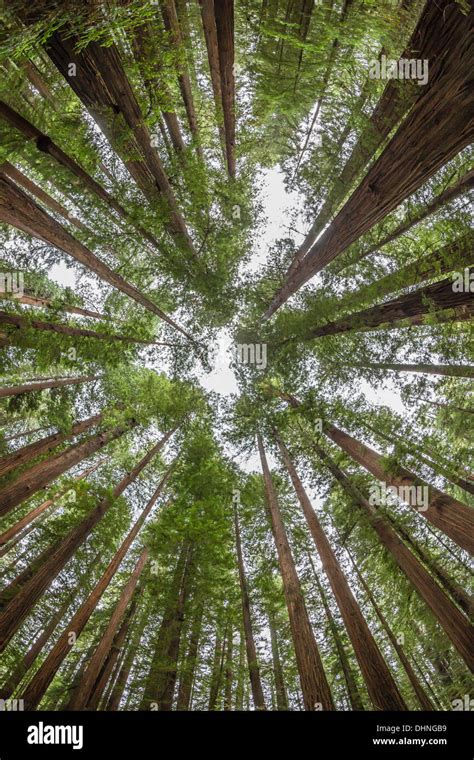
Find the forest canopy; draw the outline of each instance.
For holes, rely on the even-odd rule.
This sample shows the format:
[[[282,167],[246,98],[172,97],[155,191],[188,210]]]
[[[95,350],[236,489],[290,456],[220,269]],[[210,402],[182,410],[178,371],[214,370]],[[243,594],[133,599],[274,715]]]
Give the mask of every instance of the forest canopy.
[[[473,660],[471,632],[474,481],[472,472],[474,268],[472,218],[474,103],[471,3],[435,0],[9,0],[0,11],[0,575],[0,703],[19,699],[25,710],[278,711],[456,710],[469,690]]]

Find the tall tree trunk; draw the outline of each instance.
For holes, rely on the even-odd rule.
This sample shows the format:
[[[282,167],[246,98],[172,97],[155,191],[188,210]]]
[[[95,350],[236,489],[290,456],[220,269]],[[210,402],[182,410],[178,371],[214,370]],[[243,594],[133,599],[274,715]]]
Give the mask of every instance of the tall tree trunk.
[[[199,601],[195,610],[192,622],[188,647],[181,668],[176,711],[186,711],[190,710],[191,700],[191,692],[196,668],[198,649],[201,632],[204,609],[204,601]]]
[[[26,233],[42,240],[65,252],[100,278],[127,295],[192,340],[192,338],[146,296],[112,270],[84,245],[74,237],[49,215],[25,193],[19,188],[4,174],[0,173],[0,221],[8,223]]]
[[[137,224],[132,215],[122,206],[71,157],[63,151],[53,142],[49,136],[43,133],[3,101],[0,101],[0,118],[22,134],[28,141],[33,142],[37,150],[48,155],[78,178],[84,187],[115,211],[119,216],[138,230],[143,237],[159,251],[160,247],[155,238],[146,230]]]
[[[410,682],[416,695],[422,710],[428,711],[432,711],[434,708],[431,702],[423,688],[402,648],[387,621],[362,575],[358,567],[352,554],[346,546],[345,548],[350,558],[357,576],[367,595],[382,625],[404,668]]]
[[[144,546],[128,581],[123,588],[100,642],[85,670],[76,692],[67,707],[68,710],[84,710],[93,694],[95,683],[100,675],[101,668],[109,652],[118,629],[127,608],[131,601],[142,573],[148,560],[149,554],[148,548]]]
[[[183,617],[183,610],[185,599],[183,589],[186,585],[186,573],[188,568],[189,542],[185,540],[182,544],[167,596],[163,616],[156,640],[154,651],[140,706],[140,710],[152,709],[154,702],[160,710],[158,699],[169,674],[161,672],[168,666],[168,653],[175,633],[180,636],[182,620],[178,620],[179,616]]]
[[[118,631],[113,640],[105,661],[96,680],[92,694],[87,705],[86,709],[90,711],[99,709],[99,705],[101,701],[107,703],[109,694],[106,690],[108,682],[111,691],[113,684],[113,672],[121,655],[122,655],[130,629],[134,621],[137,607],[137,600],[138,588],[136,588],[130,606],[126,613]]]
[[[222,670],[222,663],[224,654],[226,633],[223,641],[218,620],[216,631],[213,664],[211,673],[210,690],[208,707],[208,711],[214,711],[216,708],[217,700],[219,695]]]
[[[21,186],[52,211],[63,217],[81,231],[91,235],[95,234],[87,228],[87,226],[78,219],[72,216],[64,206],[63,206],[34,182],[25,175],[8,161],[4,161],[0,166],[0,170],[11,178],[16,184]]]
[[[35,709],[38,705],[59,668],[74,644],[70,644],[70,632],[74,633],[77,640],[115,574],[146,519],[166,485],[172,469],[168,469],[147,505],[122,543],[92,591],[73,616],[58,640],[23,694],[26,709]],[[129,482],[120,490],[120,494]],[[120,483],[115,492],[121,487]]]
[[[432,577],[397,535],[395,531],[385,517],[372,506],[364,495],[349,479],[345,474],[319,446],[313,441],[312,446],[323,463],[352,499],[368,516],[372,526],[382,544],[392,556],[401,570],[405,574],[420,596],[430,609],[469,668],[474,669],[474,660],[472,653],[470,624],[468,620],[446,595]]]
[[[234,520],[236,540],[236,545],[242,604],[243,623],[248,667],[254,705],[256,710],[265,710],[266,708],[261,681],[256,649],[253,633],[250,610],[250,603],[242,551],[240,529],[238,518],[237,506],[234,503]]]
[[[40,391],[51,388],[55,388],[91,382],[100,378],[100,376],[82,376],[63,379],[52,380],[41,382],[0,388],[0,398],[9,397],[35,391]]]
[[[0,516],[7,513],[46,486],[72,467],[90,456],[124,433],[128,429],[134,425],[129,421],[125,426],[121,425],[107,431],[101,431],[82,441],[76,443],[59,453],[34,465],[21,473],[14,482],[6,484],[0,491]]]
[[[222,104],[226,142],[226,152],[228,175],[234,178],[236,169],[235,160],[235,94],[234,71],[234,0],[214,0],[214,14],[217,36]]]
[[[341,663],[350,703],[352,710],[357,711],[364,711],[365,707],[357,684],[355,676],[348,657],[337,625],[332,614],[326,595],[318,577],[314,564],[310,555],[308,556],[312,569],[314,579],[319,591],[329,626],[332,635],[336,646],[336,650]]]
[[[405,468],[398,465],[396,471],[387,472],[384,464],[382,455],[329,423],[325,429],[326,435],[352,458],[380,481],[399,488],[419,486],[428,488],[429,500],[429,507],[424,511],[418,512],[465,550],[474,553],[474,532],[473,509],[439,490],[435,487],[427,484],[420,478]],[[408,505],[416,509],[416,504]]]
[[[226,146],[225,129],[223,123],[221,80],[219,61],[217,33],[214,11],[214,0],[199,0],[202,23],[206,45],[208,60],[217,118],[220,142],[223,150],[224,159],[227,160],[226,155]]]
[[[76,588],[66,596],[64,601],[52,616],[49,621],[23,658],[20,663],[10,675],[7,680],[0,689],[0,698],[6,699],[12,696],[13,693],[29,670],[35,662],[38,656],[56,628],[63,618],[71,604],[77,591],[81,589],[82,584],[85,579],[90,577],[91,571],[94,571],[95,563],[100,560],[100,554],[99,552],[85,572],[81,574]]]
[[[224,701],[224,711],[232,711],[232,699],[233,673],[233,664],[232,660],[233,656],[233,632],[232,621],[229,621],[225,666],[225,678]]]
[[[245,686],[246,678],[245,679],[246,672],[246,668],[245,664],[246,660],[246,649],[245,636],[242,629],[240,629],[239,650],[239,657],[237,681],[235,695],[235,705],[234,707],[235,711],[243,711]]]
[[[46,550],[9,585],[2,595],[2,610],[0,614],[0,652],[3,650],[39,598],[99,522],[111,506],[111,500],[106,497],[100,501],[92,511],[62,539]],[[120,482],[113,491],[112,498],[117,498],[138,476],[168,439],[173,431],[170,431],[158,444],[151,449],[133,469]]]
[[[453,291],[453,278],[447,278],[434,284],[429,285],[393,299],[311,329],[302,336],[302,340],[311,340],[318,337],[343,333],[349,331],[365,331],[374,329],[381,326],[385,329],[397,329],[411,325],[415,326],[424,324],[426,316],[435,314],[438,322],[453,321],[460,321],[471,319],[474,312],[472,295],[467,289],[460,292]],[[469,276],[474,273],[474,267],[470,267]]]
[[[68,486],[58,492],[54,497],[43,502],[28,513],[16,523],[0,535],[0,547],[4,546],[27,526],[54,504],[56,500],[70,489]],[[96,471],[105,460],[104,458],[96,464],[78,474],[74,479],[81,480]],[[0,549],[0,557],[3,556],[3,549]]]
[[[53,332],[60,335],[65,335],[72,338],[79,337],[109,341],[116,341],[144,345],[168,345],[170,344],[146,340],[118,334],[99,332],[84,328],[74,327],[56,322],[49,322],[23,317],[16,314],[0,311],[0,324],[8,325],[20,330],[36,329],[42,331]]]
[[[331,267],[332,273],[338,273],[347,266],[357,263],[395,240],[403,234],[453,200],[468,192],[474,185],[474,169],[469,171],[464,175],[452,186],[443,191],[434,197],[432,201],[422,206],[419,210],[397,226],[392,232],[385,236],[376,244],[358,254],[345,265]]]
[[[407,364],[385,363],[372,363],[356,364],[352,363],[343,366],[349,366],[355,368],[364,368],[382,370],[388,370],[398,372],[406,372],[428,374],[438,375],[452,377],[461,377],[474,378],[474,366],[470,365],[447,365],[425,364]]]
[[[274,611],[271,608],[268,613],[268,620],[270,632],[273,669],[275,688],[277,710],[282,711],[288,711],[289,708],[280,655],[276,628]]]
[[[31,290],[24,288],[24,295],[20,297],[16,296],[15,295],[14,300],[24,304],[36,307],[55,310],[58,306],[52,299],[46,298],[38,295]],[[61,303],[59,307],[62,312],[70,313],[106,321],[110,321],[110,318],[106,315],[98,312],[67,304]]]
[[[157,152],[151,142],[151,136],[121,62],[118,47],[114,44],[103,47],[94,41],[77,51],[78,38],[66,32],[62,34],[55,32],[47,40],[46,51],[54,64],[77,95],[110,143],[123,157],[124,163],[130,174],[150,202],[165,200],[169,209],[169,230],[185,248],[194,254],[194,247],[167,176]],[[122,116],[131,134],[124,147],[123,138],[119,143],[116,126],[118,113]],[[68,69],[72,61],[76,64],[76,76],[68,77]],[[137,155],[137,151],[141,159],[129,159],[126,155]]]
[[[367,687],[374,709],[383,711],[407,709],[396,683],[376,643],[346,579],[328,539],[313,509],[310,501],[297,473],[289,453],[276,431],[275,436],[283,461],[291,479],[323,566],[335,597]]]
[[[396,531],[422,563],[426,566],[442,587],[468,616],[471,614],[473,606],[472,596],[467,592],[455,581],[451,578],[443,567],[437,563],[435,559],[414,539],[400,523],[392,517],[388,516],[390,522]]]
[[[262,439],[259,434],[257,438],[265,487],[266,507],[269,515],[278,556],[289,617],[304,702],[305,710],[334,710],[335,708],[305,604],[299,580],[284,526],[281,516],[276,492],[272,480],[266,457]]]
[[[102,422],[103,417],[102,413],[73,424],[70,433],[57,432],[8,454],[0,459],[0,477],[4,476],[12,470],[25,464],[29,463],[36,458],[52,451],[59,445],[75,436],[79,435]],[[86,378],[86,380],[92,380],[97,378]]]
[[[119,707],[131,670],[144,629],[148,621],[148,605],[146,605],[133,631],[123,660],[116,680],[104,709],[107,711],[117,711]]]
[[[291,277],[286,279],[263,317],[268,318],[297,290],[363,234],[369,230],[423,184],[440,168],[471,142],[474,129],[467,116],[472,106],[472,89],[469,85],[471,70],[469,48],[472,19],[447,0],[428,5],[415,57],[430,58],[429,82],[422,88],[418,88],[416,101],[405,119],[385,149],[326,230],[314,244]],[[434,51],[434,56],[425,55],[425,43]],[[401,88],[405,97],[406,88]]]

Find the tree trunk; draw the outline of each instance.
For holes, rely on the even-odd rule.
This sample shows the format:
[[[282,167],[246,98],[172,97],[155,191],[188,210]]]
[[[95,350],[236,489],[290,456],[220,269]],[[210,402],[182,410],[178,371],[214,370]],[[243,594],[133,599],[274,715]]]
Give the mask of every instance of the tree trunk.
[[[305,710],[334,710],[335,708],[305,604],[291,551],[281,516],[277,497],[266,458],[262,439],[259,434],[257,438],[265,487],[266,505],[271,524],[278,556],[294,645],[304,702]]]
[[[56,673],[74,644],[70,644],[70,633],[74,632],[77,640],[91,616],[126,555],[131,545],[163,490],[171,473],[169,468],[147,505],[122,543],[91,593],[74,614],[69,623],[28,686],[23,695],[26,709],[36,709]],[[115,495],[120,488],[120,494],[129,483],[127,475],[115,490]],[[126,486],[122,484],[127,480]]]
[[[330,608],[326,595],[318,577],[314,564],[310,555],[308,556],[312,569],[314,578],[319,591],[328,622],[330,630],[335,642],[336,648],[340,661],[345,680],[350,703],[351,707],[353,711],[364,711],[365,707],[357,685],[356,679],[343,644],[339,630]]]
[[[130,673],[137,651],[143,631],[148,621],[148,609],[146,606],[140,620],[132,634],[125,656],[121,665],[119,673],[105,707],[105,711],[117,711],[119,707]]]
[[[211,674],[210,689],[208,708],[208,712],[215,711],[220,689],[221,673],[225,642],[225,633],[223,642],[219,627],[219,622],[218,620],[216,632],[213,665]]]
[[[377,534],[382,544],[393,557],[402,571],[413,585],[420,596],[430,609],[469,668],[474,669],[474,659],[472,654],[470,622],[450,600],[426,570],[400,539],[385,517],[377,512],[376,508],[371,505],[368,500],[323,450],[318,446],[315,450],[323,463],[353,500],[368,516],[374,530]]]
[[[250,603],[242,551],[240,531],[238,516],[237,507],[234,503],[234,520],[236,540],[236,545],[242,604],[243,623],[248,667],[254,705],[256,710],[265,710],[266,708],[261,681],[256,649],[253,633],[250,610]]]
[[[171,674],[166,669],[169,663],[168,654],[174,639],[178,636],[178,649],[182,623],[183,611],[185,596],[182,589],[186,587],[186,578],[188,566],[189,542],[185,541],[181,547],[167,596],[164,613],[158,633],[144,692],[140,706],[140,710],[152,709],[152,703],[156,703],[157,707],[161,708],[157,698],[162,697],[163,685],[167,683]]]
[[[280,655],[277,635],[275,623],[275,618],[273,610],[269,610],[268,618],[271,640],[272,657],[276,699],[277,711],[289,711],[288,703]]]
[[[246,648],[245,637],[241,628],[240,632],[239,655],[238,673],[235,696],[235,705],[234,707],[235,711],[243,711],[244,698],[245,684],[244,686],[246,666],[245,668],[246,652]]]
[[[226,153],[228,173],[231,178],[235,177],[236,166],[235,161],[235,95],[234,72],[234,0],[219,0],[213,3],[215,23],[217,35],[222,104],[226,142]]]
[[[191,693],[196,667],[199,642],[201,634],[202,622],[204,610],[204,602],[200,600],[194,614],[191,628],[188,648],[182,664],[181,669],[176,711],[186,711],[190,710],[191,702]]]
[[[225,667],[225,679],[224,702],[224,711],[232,711],[232,697],[233,675],[233,666],[232,662],[233,652],[233,632],[232,623],[230,620],[229,624],[227,644]]]
[[[16,523],[0,535],[0,547],[2,547],[9,541],[17,535],[21,530],[32,522],[47,509],[54,504],[57,499],[68,491],[70,487],[66,487],[57,493],[54,497],[43,502],[28,513]],[[101,460],[96,464],[77,475],[75,479],[79,480],[83,479],[98,469],[98,467],[106,460]],[[0,551],[0,557],[3,556],[1,549]]]
[[[313,509],[310,501],[297,473],[288,451],[276,431],[275,438],[278,444],[283,461],[291,479],[310,531],[339,608],[368,690],[374,709],[383,711],[398,710],[406,710],[407,708],[394,679],[376,643],[346,579],[328,539]]]
[[[0,388],[0,398],[9,397],[35,391],[41,391],[50,388],[55,388],[84,383],[100,379],[100,376],[82,376],[64,379],[55,379],[43,382],[20,385]]]
[[[225,161],[227,160],[225,131],[223,121],[221,81],[217,34],[214,10],[214,0],[199,0],[201,11],[201,16],[207,52],[211,80],[216,110],[216,116],[218,124],[219,136]]]
[[[427,509],[419,512],[436,527],[447,535],[456,543],[470,553],[474,554],[474,531],[473,510],[467,505],[442,492],[432,485],[427,485],[423,480],[413,473],[398,464],[395,472],[387,472],[384,466],[383,456],[374,450],[332,425],[327,425],[325,429],[326,435],[352,458],[381,482],[398,488],[420,486],[428,488],[429,500],[429,505]],[[409,503],[411,499],[408,499],[407,504],[416,509],[415,505]]]
[[[436,283],[421,288],[383,303],[312,329],[302,336],[302,340],[311,340],[318,337],[343,333],[349,331],[368,331],[383,325],[382,329],[397,329],[413,325],[422,325],[426,322],[425,318],[435,316],[437,322],[453,322],[471,319],[474,312],[474,307],[472,295],[467,289],[457,293],[453,289],[453,278],[447,278]],[[469,276],[474,275],[474,267],[470,267]]]
[[[417,88],[417,99],[407,116],[385,149],[326,230],[307,253],[297,270],[283,284],[263,317],[268,318],[297,290],[363,234],[368,231],[422,185],[440,168],[472,141],[474,127],[467,117],[472,107],[472,89],[469,85],[471,67],[469,49],[472,19],[465,16],[459,7],[445,0],[435,4],[428,4],[426,14],[420,24],[416,58],[430,59],[429,83]],[[425,55],[427,45],[434,52],[433,56]],[[402,87],[404,99],[407,87]],[[369,156],[374,153],[371,145]],[[344,181],[344,193],[348,186]]]
[[[72,338],[79,337],[109,341],[119,341],[129,343],[144,345],[168,345],[170,344],[135,338],[118,334],[102,333],[88,329],[71,326],[56,322],[47,322],[33,319],[2,311],[0,311],[0,324],[8,325],[20,330],[36,329],[42,331],[53,332],[60,335],[65,335]]]
[[[2,594],[2,610],[0,614],[0,651],[2,651],[37,601],[75,552],[83,543],[91,532],[111,506],[111,500],[106,497],[100,501],[94,509],[66,536],[44,552],[12,582]],[[152,448],[132,470],[120,482],[113,491],[113,498],[117,498],[136,478],[169,438],[171,431],[157,445]]]
[[[93,236],[94,234],[91,230],[78,219],[72,216],[67,209],[35,183],[9,162],[5,161],[0,166],[0,171],[10,177],[16,184],[21,186],[52,211],[63,217],[81,231]]]
[[[15,481],[4,486],[0,491],[0,515],[4,515],[48,485],[65,472],[93,454],[124,433],[132,424],[128,423],[127,427],[119,426],[107,431],[101,431],[86,439],[70,446],[62,452],[43,460],[24,471],[17,477]]]
[[[430,711],[434,710],[433,705],[421,685],[410,663],[403,650],[376,601],[366,582],[361,574],[349,549],[345,547],[350,558],[357,576],[361,583],[383,627],[403,666],[415,693],[422,710],[426,711]]]
[[[58,446],[64,442],[84,432],[97,425],[102,421],[103,415],[99,414],[84,420],[76,423],[72,425],[70,433],[66,433],[58,432],[37,441],[8,454],[0,459],[0,477],[4,476],[13,469],[29,463],[36,458],[52,451]],[[89,382],[98,378],[77,378],[74,382]]]
[[[54,32],[47,40],[46,51],[54,64],[74,91],[115,150],[122,154],[124,163],[130,174],[151,203],[165,199],[169,209],[169,231],[194,255],[194,247],[167,176],[157,152],[151,144],[151,136],[121,62],[118,49],[115,44],[102,47],[94,40],[78,52],[77,48],[78,38],[68,33]],[[117,132],[118,114],[131,132],[125,147]],[[69,78],[68,71],[71,62],[76,63],[76,76]],[[138,154],[142,157],[138,160],[125,157]]]
[[[428,374],[452,377],[461,377],[474,378],[474,366],[470,365],[447,365],[425,364],[406,364],[384,363],[376,363],[352,364],[343,365],[355,368],[364,368],[382,370],[388,370],[398,372],[406,372]]]
[[[376,244],[359,254],[348,263],[347,266],[355,264],[393,241],[419,223],[453,200],[468,192],[474,185],[474,170],[471,170],[461,177],[456,184],[443,191],[434,197],[432,201],[423,206],[415,213],[399,225],[390,233],[384,237]],[[347,265],[343,265],[338,268],[330,268],[334,273],[338,273]]]
[[[95,684],[100,675],[100,671],[111,648],[115,635],[127,608],[132,599],[140,577],[146,565],[149,555],[148,547],[144,547],[126,585],[123,588],[105,631],[97,648],[89,662],[79,684],[78,688],[66,709],[71,710],[84,710],[93,694]]]
[[[28,140],[34,142],[35,147],[42,153],[46,153],[58,163],[69,171],[92,193],[113,210],[129,224],[130,224],[159,251],[160,247],[155,238],[147,231],[137,224],[131,215],[97,182],[72,158],[63,151],[52,141],[50,137],[42,132],[4,102],[0,100],[0,117],[17,130]]]
[[[43,308],[55,310],[59,306],[51,299],[39,296],[32,291],[25,289],[23,296],[19,297],[15,295],[14,300],[24,304],[34,306],[39,308]],[[61,303],[59,307],[60,310],[65,312],[102,320],[109,321],[110,318],[106,315],[101,313],[67,304]]]
[[[0,172],[0,221],[8,223],[26,233],[42,240],[65,252],[100,278],[127,295],[192,340],[192,338],[146,296],[103,263],[99,258],[68,232],[5,175]]]

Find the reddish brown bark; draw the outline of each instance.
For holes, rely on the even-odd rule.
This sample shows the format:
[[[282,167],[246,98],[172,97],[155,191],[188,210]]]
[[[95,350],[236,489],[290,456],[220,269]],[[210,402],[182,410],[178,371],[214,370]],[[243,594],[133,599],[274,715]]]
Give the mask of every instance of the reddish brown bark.
[[[108,699],[105,710],[110,711],[114,711],[118,710],[123,693],[127,683],[134,660],[136,656],[138,646],[145,627],[148,620],[146,606],[145,609],[133,631],[126,653],[120,667],[118,675]]]
[[[8,312],[0,311],[0,324],[10,325],[20,330],[35,329],[51,332],[72,337],[84,337],[94,339],[109,341],[117,341],[145,345],[170,345],[166,343],[145,340],[117,334],[103,333],[84,328],[74,327],[60,323],[54,322],[47,322],[19,316]]]
[[[401,662],[415,693],[422,710],[429,711],[434,710],[434,707],[423,688],[400,644],[395,636],[367,584],[359,570],[351,553],[346,546],[346,551],[351,559],[354,569],[384,629]]]
[[[253,633],[250,609],[250,602],[243,558],[237,508],[234,504],[234,521],[236,541],[236,546],[241,594],[244,633],[245,639],[248,669],[254,705],[256,710],[265,710],[266,708],[261,681],[256,649]]]
[[[274,614],[271,609],[268,614],[268,619],[271,639],[272,661],[275,687],[276,703],[277,710],[282,711],[288,711],[288,702],[280,655]]]
[[[369,230],[426,181],[440,168],[472,141],[474,126],[467,117],[472,107],[473,94],[470,85],[471,68],[469,48],[473,14],[466,18],[459,6],[444,0],[439,3],[427,5],[427,22],[423,24],[422,34],[418,42],[417,59],[427,40],[434,56],[421,55],[430,59],[429,81],[426,86],[417,88],[417,99],[411,110],[383,152],[334,219],[330,226],[313,245],[292,275],[286,279],[264,315],[266,320],[297,290],[363,234]]]
[[[99,432],[82,441],[77,442],[61,452],[36,464],[24,471],[12,482],[5,485],[0,491],[0,514],[6,514],[25,500],[29,498],[42,489],[72,467],[96,452],[113,440],[124,433],[128,426],[119,426],[111,430]]]
[[[192,338],[158,307],[137,289],[112,270],[81,243],[77,240],[21,190],[12,183],[6,176],[0,173],[0,220],[12,225],[17,228],[54,246],[68,254],[99,277],[128,296],[184,334],[192,340]]]
[[[220,0],[214,3],[214,14],[217,37],[221,92],[226,144],[226,155],[228,172],[230,177],[234,177],[236,168],[235,163],[235,94],[234,71],[234,0]]]
[[[398,487],[418,485],[428,487],[429,499],[429,505],[426,510],[418,512],[447,535],[460,546],[469,552],[474,553],[474,512],[469,506],[442,492],[434,486],[426,484],[423,480],[405,468],[398,465],[396,472],[388,472],[384,467],[382,455],[351,436],[332,425],[327,425],[325,431],[329,438],[380,481]],[[410,504],[413,508],[417,506]]]
[[[96,650],[90,659],[76,691],[66,709],[71,710],[81,710],[85,709],[92,695],[96,682],[100,675],[101,668],[109,652],[121,621],[136,589],[139,579],[146,565],[149,555],[148,547],[144,547],[128,581],[122,590],[113,612]]]
[[[17,130],[29,141],[33,141],[39,151],[47,154],[79,179],[86,188],[111,208],[121,217],[136,228],[144,238],[159,250],[159,244],[152,235],[137,224],[125,209],[71,157],[55,144],[48,135],[44,134],[26,119],[4,102],[0,100],[0,117]]]
[[[178,711],[186,711],[190,710],[191,704],[191,695],[197,660],[198,649],[201,632],[204,609],[204,602],[199,602],[193,618],[190,634],[188,648],[182,663],[181,668],[176,709]]]
[[[147,505],[122,543],[91,593],[74,614],[60,637],[26,689],[23,695],[26,709],[36,709],[56,673],[72,647],[69,634],[74,631],[77,640],[81,633],[128,551],[165,486],[170,474],[170,470],[167,471]],[[117,487],[124,490],[123,484],[126,479],[128,484],[128,476]]]
[[[407,326],[424,325],[426,317],[434,315],[438,322],[471,320],[474,310],[474,300],[471,293],[467,289],[457,293],[453,289],[453,278],[447,278],[434,284],[426,286],[386,302],[328,323],[310,330],[303,336],[302,340],[311,340],[318,337],[343,333],[349,331],[365,331],[374,329],[382,326],[382,329],[396,329]],[[474,267],[470,267],[469,271],[470,275],[474,273]]]
[[[68,561],[110,508],[112,503],[107,497],[100,501],[92,511],[62,539],[47,549],[26,568],[5,590],[2,595],[2,610],[0,614],[0,652],[5,647],[34,605]],[[112,498],[117,498],[134,480],[162,447],[174,431],[169,431],[120,482],[113,491]]]
[[[323,528],[320,523],[297,473],[288,451],[277,433],[275,435],[283,461],[291,479],[310,531],[339,608],[368,690],[374,709],[379,710],[406,710],[407,708],[394,679],[375,641],[341,568]]]
[[[0,547],[4,546],[9,541],[17,535],[21,530],[32,522],[50,507],[54,504],[56,500],[67,492],[68,488],[66,487],[58,492],[54,497],[43,502],[34,509],[29,512],[16,523],[0,535]],[[101,460],[96,464],[77,475],[75,480],[79,480],[83,479],[96,470],[105,460]],[[3,556],[1,552],[0,550],[0,556]]]
[[[311,711],[319,709],[328,710],[335,709],[330,689],[325,674],[317,645],[306,608],[294,562],[279,508],[277,496],[272,480],[265,453],[262,439],[259,434],[257,438],[265,487],[266,505],[270,519],[279,561],[287,607],[305,708]]]
[[[59,309],[65,312],[102,320],[109,320],[108,316],[104,314],[79,307],[61,303],[61,304],[56,303],[51,299],[39,296],[25,288],[25,293],[22,297],[15,296],[15,301],[28,305],[44,308]]]
[[[0,388],[0,398],[8,397],[34,391],[39,391],[50,388],[54,388],[77,384],[88,382],[99,379],[100,376],[82,376],[64,379],[55,379],[47,381]]]

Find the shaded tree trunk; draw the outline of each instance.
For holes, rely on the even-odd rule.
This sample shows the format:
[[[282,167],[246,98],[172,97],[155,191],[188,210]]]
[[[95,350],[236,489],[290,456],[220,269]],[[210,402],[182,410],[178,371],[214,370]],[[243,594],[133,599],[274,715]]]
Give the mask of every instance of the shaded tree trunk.
[[[282,711],[288,711],[289,708],[280,655],[274,614],[273,610],[269,610],[268,618],[271,640],[271,645],[273,669],[277,710]]]
[[[235,162],[235,94],[234,71],[234,0],[219,0],[214,2],[214,14],[217,38],[222,104],[226,142],[226,156],[228,173],[230,177],[234,177],[236,169]]]
[[[169,468],[147,505],[122,543],[92,591],[73,616],[24,693],[25,709],[35,710],[59,668],[74,644],[70,644],[70,632],[74,633],[77,640],[115,574],[151,510],[164,489],[171,472]],[[128,483],[120,490],[120,494],[124,490]],[[121,487],[120,483],[116,490]]]
[[[257,438],[265,487],[266,507],[269,515],[278,556],[287,606],[303,696],[305,709],[311,711],[320,709],[325,710],[334,710],[335,708],[305,604],[299,580],[281,516],[277,497],[266,458],[262,439],[259,434]]]
[[[374,709],[386,711],[391,710],[407,710],[406,705],[394,679],[363,616],[359,606],[341,569],[340,565],[299,478],[290,456],[279,435],[275,431],[275,437],[286,468],[289,474],[322,563],[335,597],[367,687]]]
[[[79,435],[102,422],[103,417],[102,413],[73,424],[70,433],[57,432],[8,454],[0,459],[0,477],[4,476],[12,470],[25,464],[29,463],[36,458],[52,451],[59,445],[75,436]],[[78,378],[75,382],[89,382],[99,378]]]
[[[118,426],[110,430],[99,432],[83,441],[73,444],[63,451],[34,465],[21,473],[14,482],[6,484],[0,491],[0,515],[7,513],[40,490],[44,488],[69,469],[92,455],[128,430],[133,424],[128,422],[126,426]]]
[[[0,388],[0,398],[9,397],[35,391],[41,391],[50,388],[55,388],[85,383],[100,379],[100,376],[80,376],[63,379],[55,379],[41,382]]]
[[[201,634],[202,622],[204,610],[204,601],[199,601],[193,617],[188,647],[181,668],[176,711],[186,711],[190,710],[192,685],[193,684],[196,667],[199,642]]]
[[[4,102],[0,100],[0,117],[23,135],[28,141],[33,142],[38,151],[47,154],[81,181],[82,185],[118,214],[122,218],[137,229],[141,235],[159,251],[160,247],[155,238],[146,230],[139,226],[130,214],[117,201],[72,158],[59,148],[48,135],[44,134],[26,119]]]
[[[37,601],[68,561],[82,544],[110,507],[112,502],[106,497],[100,501],[92,511],[62,539],[46,550],[12,582],[2,594],[2,610],[0,614],[0,646],[2,651]],[[113,491],[112,498],[117,498],[140,473],[162,447],[173,431],[169,432],[160,442],[149,451],[133,469],[120,482]]]
[[[236,541],[236,546],[241,594],[244,633],[249,674],[254,705],[256,710],[265,710],[266,708],[261,681],[256,649],[253,633],[250,609],[250,602],[243,558],[237,508],[236,504],[234,504],[234,521]]]
[[[65,252],[100,278],[127,295],[192,340],[180,327],[146,296],[103,263],[97,256],[67,231],[6,176],[0,172],[0,221],[8,223],[26,233],[42,240]]]
[[[432,711],[434,707],[423,688],[402,648],[387,621],[362,575],[349,549],[345,547],[350,558],[357,576],[367,595],[386,633],[402,664],[415,693],[422,710],[428,711]]]
[[[422,88],[411,82],[416,91],[415,102],[407,116],[385,149],[326,230],[308,251],[297,270],[284,283],[263,317],[268,318],[297,290],[363,234],[369,230],[423,184],[440,168],[471,142],[474,129],[467,116],[472,106],[472,89],[469,85],[470,69],[469,39],[471,33],[472,19],[464,15],[459,7],[445,0],[439,3],[427,5],[426,15],[419,24],[424,26],[419,34],[416,57],[430,58],[429,82]],[[434,56],[425,55],[426,45],[433,50]],[[344,193],[348,186],[346,180],[342,185]],[[372,145],[367,157],[373,154]],[[403,99],[407,90],[403,87]]]
[[[474,525],[472,508],[442,492],[432,485],[428,485],[420,478],[408,470],[398,465],[395,471],[388,472],[384,466],[383,456],[356,439],[332,425],[327,425],[325,429],[326,435],[352,458],[380,481],[399,488],[405,486],[427,486],[429,495],[429,506],[424,512],[418,512],[465,550],[474,553]],[[408,505],[416,509],[416,504]]]

